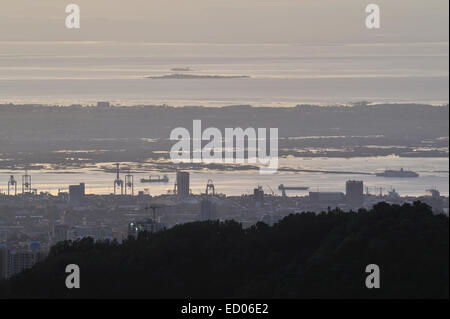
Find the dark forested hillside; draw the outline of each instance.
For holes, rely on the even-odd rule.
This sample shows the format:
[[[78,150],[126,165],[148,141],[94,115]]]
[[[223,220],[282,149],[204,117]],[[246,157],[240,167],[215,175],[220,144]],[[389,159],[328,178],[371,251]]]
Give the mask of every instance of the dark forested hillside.
[[[106,297],[179,298],[216,298],[229,297],[280,298],[449,298],[449,218],[442,215],[433,215],[427,206],[417,202],[412,205],[392,206],[382,203],[375,206],[372,210],[349,213],[334,211],[317,215],[310,213],[291,215],[272,227],[260,223],[249,229],[243,229],[237,222],[202,222],[180,225],[160,233],[143,236],[137,240],[128,240],[122,244],[112,243],[94,243],[89,239],[73,242],[61,242],[53,248],[48,259],[16,277],[0,284],[0,296],[4,298],[30,297],[51,298]],[[81,272],[81,288],[68,290],[65,286],[65,266],[72,263],[78,264]],[[381,289],[367,289],[365,285],[365,267],[369,264],[376,264],[380,267]]]

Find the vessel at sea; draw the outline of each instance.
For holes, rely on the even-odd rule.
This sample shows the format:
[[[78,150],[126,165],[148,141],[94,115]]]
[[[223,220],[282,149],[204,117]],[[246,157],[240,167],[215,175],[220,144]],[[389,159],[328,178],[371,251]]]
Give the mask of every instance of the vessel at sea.
[[[417,177],[420,175],[419,174],[413,171],[404,170],[402,167],[400,170],[385,170],[384,172],[380,173],[376,173],[376,176],[383,177],[393,177],[410,178]]]
[[[280,184],[278,187],[279,190],[308,190],[309,188],[310,187],[302,186],[285,186],[284,184]]]
[[[161,178],[158,174],[156,177],[149,176],[149,178],[143,178],[141,179],[141,183],[168,183],[169,181],[169,179],[167,175],[165,175]]]

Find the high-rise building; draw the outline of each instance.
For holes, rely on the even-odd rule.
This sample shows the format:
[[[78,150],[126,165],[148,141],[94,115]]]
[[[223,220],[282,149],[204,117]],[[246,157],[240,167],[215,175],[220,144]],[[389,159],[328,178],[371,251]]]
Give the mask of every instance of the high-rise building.
[[[85,184],[83,183],[78,184],[80,185],[70,185],[69,188],[69,203],[73,206],[79,206],[83,205],[84,201],[85,191]]]
[[[4,244],[0,244],[0,280],[7,279],[8,277],[8,250],[6,245]]]
[[[44,255],[41,251],[40,243],[35,241],[30,243],[29,248],[25,248],[13,249],[9,250],[5,248],[6,252],[7,268],[7,272],[6,276],[9,278],[15,275],[20,273],[25,270],[30,268],[36,263],[44,259]],[[3,255],[0,259],[3,262],[4,253],[1,247],[0,249],[0,254]]]
[[[264,204],[264,192],[261,186],[258,186],[260,187],[254,189],[254,196],[253,194],[254,206],[257,208],[259,208],[263,206]]]
[[[59,241],[64,241],[68,239],[67,236],[69,228],[69,226],[64,224],[57,224],[59,225],[55,225],[53,229],[53,239],[54,243],[61,242]]]
[[[207,199],[205,199],[201,201],[200,206],[200,220],[202,221],[213,220],[217,220],[217,211],[215,203]]]
[[[363,203],[364,199],[363,190],[363,181],[360,181],[350,180],[346,182],[346,195],[347,203],[352,206],[355,207],[361,207]]]
[[[184,197],[189,196],[190,192],[190,176],[189,172],[178,171],[176,176],[177,180],[177,194],[182,197]]]

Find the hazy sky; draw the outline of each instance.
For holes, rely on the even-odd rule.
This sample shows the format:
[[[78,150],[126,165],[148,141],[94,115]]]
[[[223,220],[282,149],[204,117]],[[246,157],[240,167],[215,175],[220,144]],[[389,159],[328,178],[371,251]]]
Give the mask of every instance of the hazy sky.
[[[0,6],[0,41],[77,40],[103,40],[161,42],[212,42],[225,43],[229,42],[260,43],[287,42],[365,42],[369,41],[384,42],[448,42],[448,21],[449,0],[265,0],[73,0],[2,0]],[[367,30],[364,24],[365,14],[364,9],[368,3],[377,3],[381,8],[381,30]],[[65,28],[65,6],[71,3],[77,3],[81,9],[81,30],[69,30]]]

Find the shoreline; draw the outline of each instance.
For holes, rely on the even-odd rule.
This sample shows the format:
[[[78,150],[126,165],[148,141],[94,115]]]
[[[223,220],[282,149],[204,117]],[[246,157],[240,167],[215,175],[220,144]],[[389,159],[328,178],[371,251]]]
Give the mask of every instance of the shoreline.
[[[233,107],[269,108],[292,108],[304,106],[327,107],[352,107],[360,105],[360,103],[366,101],[337,102],[309,101],[287,102],[257,102],[251,103],[235,101],[234,102],[226,101],[203,101],[203,103],[196,101],[174,101],[130,100],[88,99],[52,99],[51,101],[39,98],[18,98],[4,99],[0,98],[0,108],[6,106],[22,106],[45,107],[95,107],[99,100],[109,100],[112,108],[119,108],[123,107],[130,108],[158,108],[162,107],[167,108],[212,108],[217,109]],[[387,105],[402,105],[407,104],[440,107],[444,107],[450,104],[449,100],[444,101],[436,100],[435,101],[423,100],[412,101],[404,100],[392,101],[381,100],[377,101],[372,101],[367,104],[368,106]]]

